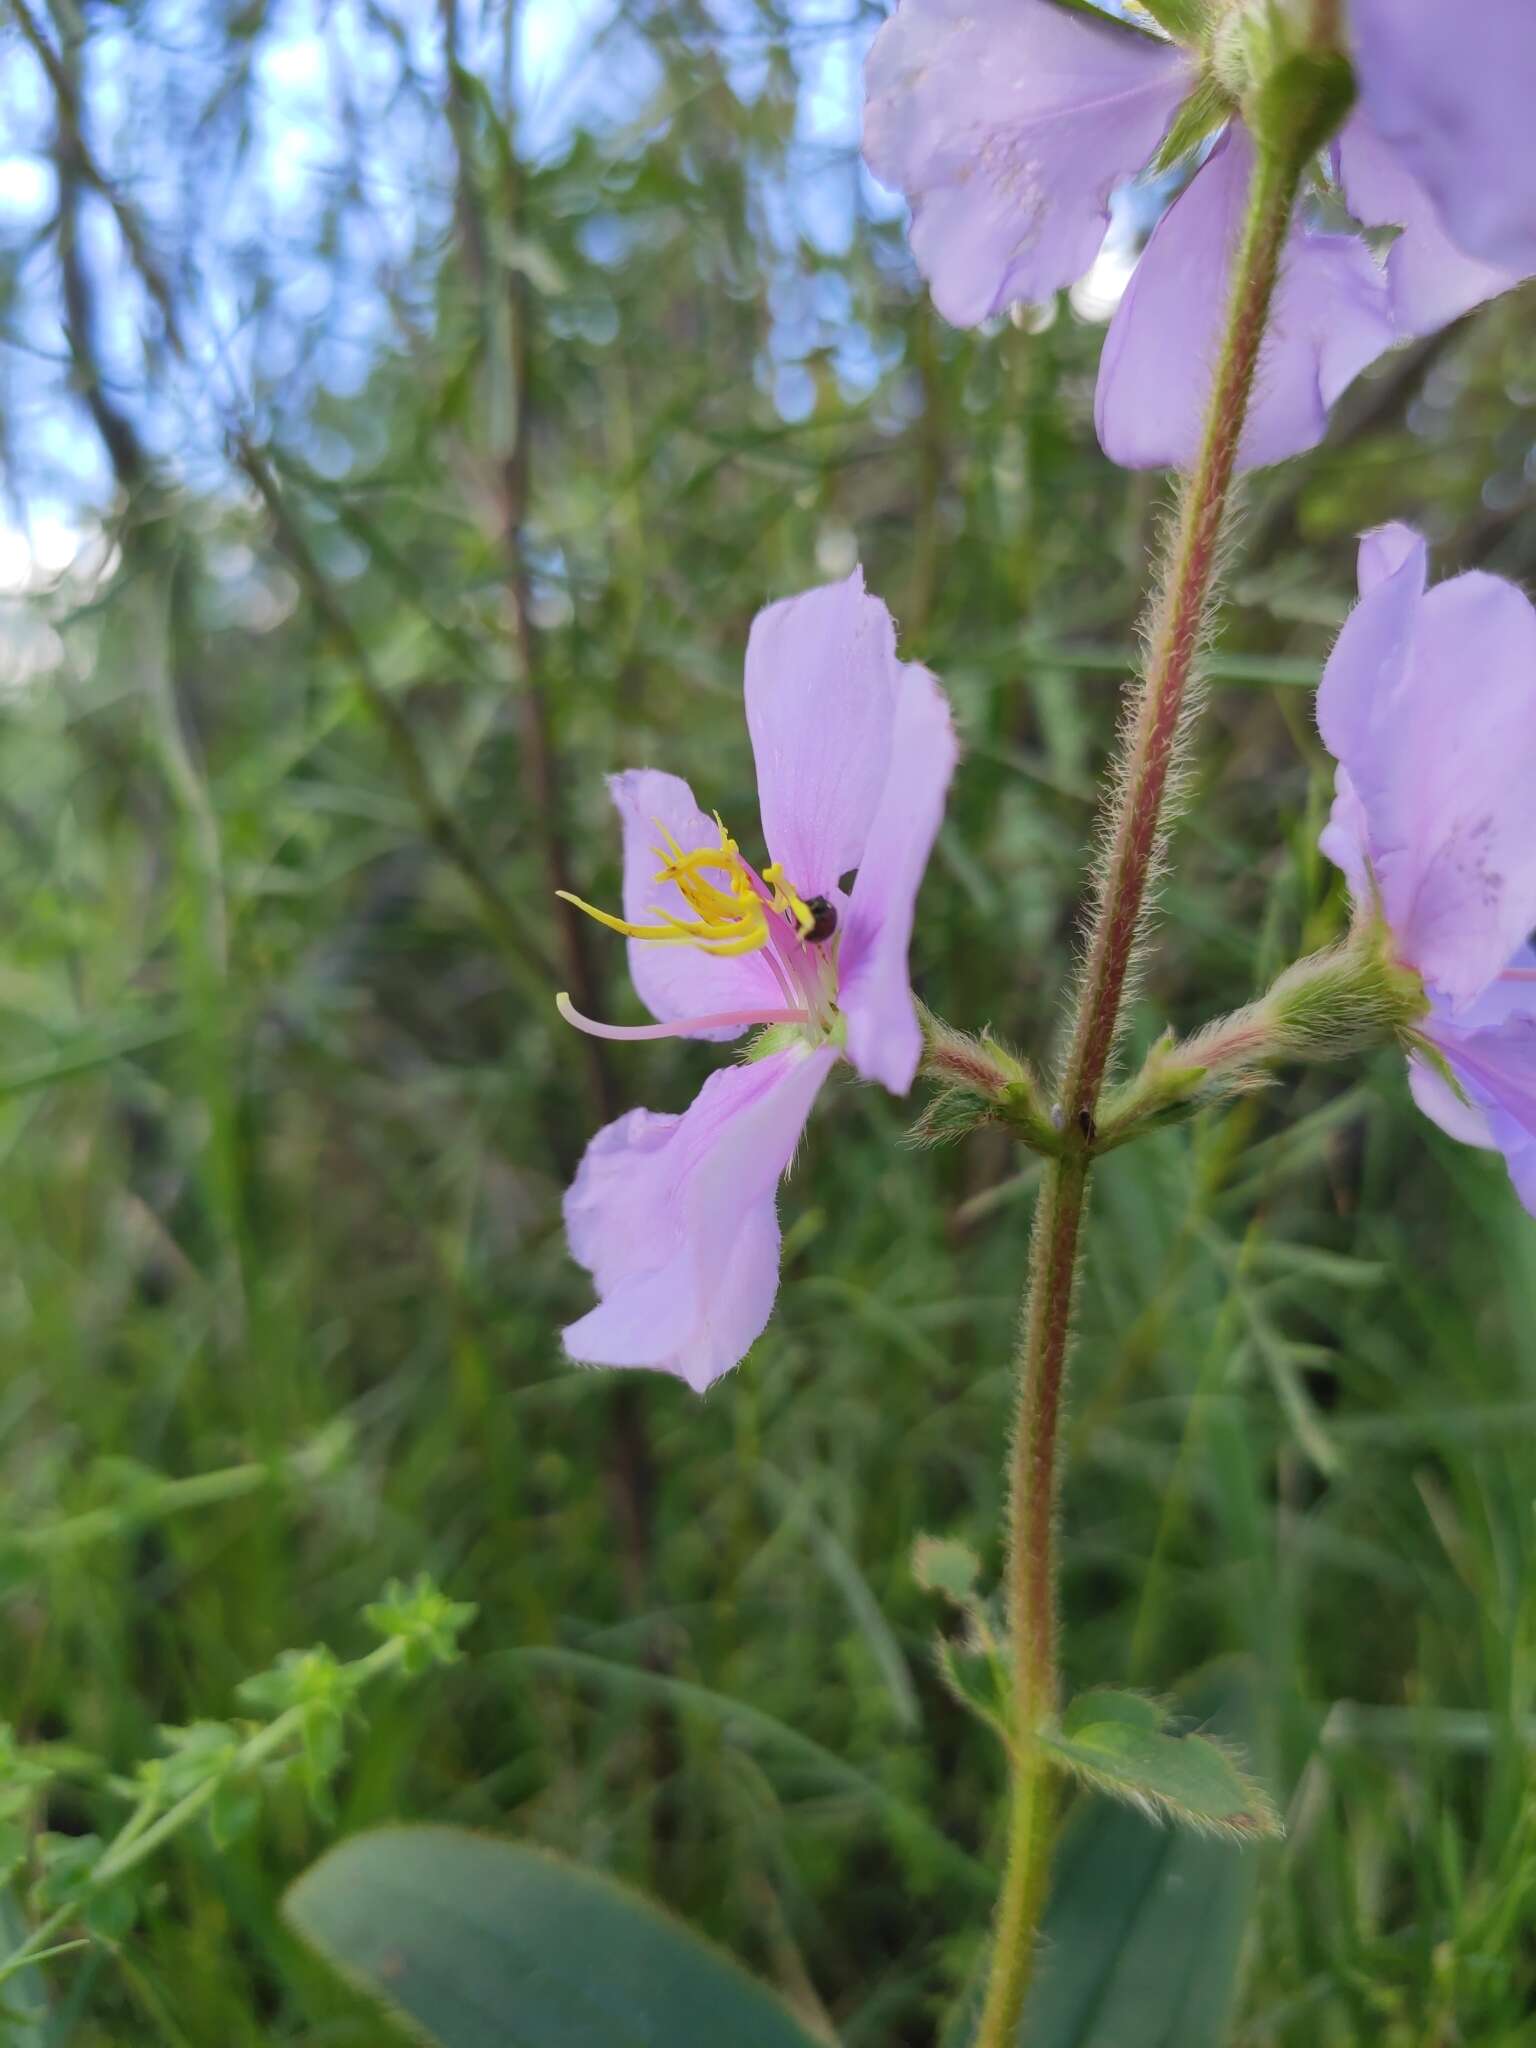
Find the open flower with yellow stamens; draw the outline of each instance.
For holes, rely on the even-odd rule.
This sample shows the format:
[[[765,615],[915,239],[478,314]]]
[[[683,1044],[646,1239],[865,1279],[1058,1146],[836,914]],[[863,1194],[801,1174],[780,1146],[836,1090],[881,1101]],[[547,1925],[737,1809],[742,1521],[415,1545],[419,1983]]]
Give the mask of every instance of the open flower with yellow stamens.
[[[718,818],[707,818],[682,779],[654,770],[627,771],[609,781],[624,833],[623,916],[579,906],[627,938],[632,979],[656,1024],[624,1028],[594,1023],[558,999],[567,1021],[603,1037],[732,1039],[755,1027],[780,1027],[759,1057],[714,1073],[682,1116],[631,1110],[593,1138],[565,1202],[571,1252],[594,1276],[599,1304],[563,1333],[568,1354],[579,1363],[670,1371],[701,1392],[740,1360],[766,1324],[778,1287],[777,1191],[821,1085],[839,1058],[899,1095],[911,1088],[922,1044],[906,967],[916,896],[940,820],[957,750],[945,695],[926,668],[897,660],[892,618],[855,571],[848,579],[770,606],[755,619],[746,655],[745,700],[769,864],[755,869]]]

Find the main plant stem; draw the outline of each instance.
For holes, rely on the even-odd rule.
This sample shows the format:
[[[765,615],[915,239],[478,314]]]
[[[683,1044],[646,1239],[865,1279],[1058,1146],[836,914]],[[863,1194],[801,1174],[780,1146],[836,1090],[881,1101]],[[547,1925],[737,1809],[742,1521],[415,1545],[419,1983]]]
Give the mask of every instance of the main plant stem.
[[[1036,1214],[1017,1365],[1018,1392],[1010,1471],[1008,1599],[1015,1678],[1007,1864],[997,1914],[992,1972],[974,2048],[1017,2048],[1018,2027],[1033,1969],[1055,1828],[1053,1769],[1037,1735],[1056,1710],[1058,1691],[1055,1533],[1058,1423],[1072,1327],[1078,1249],[1093,1154],[1099,1096],[1118,1036],[1127,979],[1148,922],[1149,894],[1161,857],[1172,771],[1188,721],[1190,688],[1211,608],[1230,508],[1234,467],[1303,164],[1260,146],[1199,458],[1186,484],[1155,610],[1145,676],[1128,709],[1104,832],[1105,856],[1060,1097],[1064,1154],[1048,1163]]]

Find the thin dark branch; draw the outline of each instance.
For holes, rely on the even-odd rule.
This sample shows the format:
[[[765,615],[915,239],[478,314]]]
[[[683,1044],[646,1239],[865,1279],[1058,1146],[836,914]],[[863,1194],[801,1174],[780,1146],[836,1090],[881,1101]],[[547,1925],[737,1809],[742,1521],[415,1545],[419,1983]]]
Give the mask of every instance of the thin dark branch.
[[[463,877],[477,899],[491,930],[517,965],[546,988],[553,970],[539,941],[484,864],[453,812],[441,801],[406,714],[378,678],[364,642],[319,565],[262,452],[245,438],[232,442],[233,459],[258,492],[271,519],[279,547],[293,567],[315,611],[352,668],[359,692],[382,732],[397,769],[417,811],[426,837]]]

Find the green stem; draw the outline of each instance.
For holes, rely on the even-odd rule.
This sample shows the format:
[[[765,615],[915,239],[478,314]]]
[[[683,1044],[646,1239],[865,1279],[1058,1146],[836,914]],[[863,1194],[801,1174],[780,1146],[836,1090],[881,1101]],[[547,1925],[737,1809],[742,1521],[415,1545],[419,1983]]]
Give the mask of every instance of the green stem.
[[[136,1810],[92,1868],[84,1888],[87,1895],[101,1891],[154,1854],[168,1840],[209,1807],[226,1779],[249,1772],[278,1755],[301,1731],[309,1706],[297,1703],[245,1740],[224,1772],[206,1778],[151,1822],[148,1807]],[[78,1897],[53,1909],[0,1964],[0,1984],[49,1952],[53,1937],[82,1916]],[[362,1682],[399,1666],[406,1646],[402,1638],[391,1637],[351,1667]]]
[[[1153,613],[1145,677],[1128,714],[1120,763],[1111,781],[1101,874],[1061,1095],[1064,1154],[1048,1162],[1036,1213],[1017,1368],[1018,1401],[1010,1471],[1008,1597],[1015,1675],[1009,1841],[990,1979],[974,2048],[1015,2048],[1045,1900],[1056,1813],[1050,1762],[1037,1737],[1059,1702],[1055,1528],[1058,1487],[1058,1426],[1072,1328],[1077,1260],[1095,1141],[1097,1104],[1120,1031],[1127,980],[1148,924],[1149,891],[1161,865],[1171,779],[1188,722],[1190,689],[1212,607],[1230,507],[1236,459],[1303,163],[1260,147],[1199,458],[1183,492],[1177,527]]]

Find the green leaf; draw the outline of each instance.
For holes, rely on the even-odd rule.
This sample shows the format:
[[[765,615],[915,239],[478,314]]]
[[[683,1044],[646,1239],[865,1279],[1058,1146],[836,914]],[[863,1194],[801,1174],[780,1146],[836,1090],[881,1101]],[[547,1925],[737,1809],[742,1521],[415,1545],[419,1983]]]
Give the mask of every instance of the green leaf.
[[[1223,2048],[1228,2038],[1242,1941],[1257,1882],[1258,1860],[1235,1844],[1158,1828],[1136,1812],[1101,1801],[1084,1802],[1064,1832],[1042,1935],[1042,1959],[1017,2040],[1026,2048]]]
[[[1080,1695],[1071,1702],[1061,1719],[1061,1734],[1074,1737],[1080,1730],[1109,1722],[1119,1722],[1130,1728],[1160,1733],[1168,1724],[1170,1713],[1165,1705],[1145,1695],[1107,1689],[1094,1689]]]
[[[24,1966],[0,1986],[0,2038],[8,2048],[43,2048],[48,2007],[41,1971],[35,1966]],[[0,1891],[0,1959],[14,1951],[25,1938],[29,1929],[13,1892],[8,1888]]]
[[[1017,2048],[1227,2048],[1243,1938],[1258,1883],[1259,1859],[1238,1843],[1160,1827],[1126,1806],[1091,1798],[1076,1803],[1056,1853],[1036,1975],[1017,2038]],[[1178,1710],[1214,1722],[1229,1739],[1251,1740],[1248,1688],[1231,1668],[1180,1700]],[[1134,1694],[1084,1694],[1078,1705],[1100,1702],[1099,1719],[1164,1723],[1169,1709]],[[981,2006],[980,1975],[943,2034],[944,2048],[970,2048]]]
[[[912,1554],[912,1576],[922,1590],[939,1594],[957,1607],[966,1608],[972,1603],[981,1570],[980,1560],[970,1548],[957,1540],[920,1535],[914,1543]]]
[[[1244,1839],[1279,1835],[1283,1830],[1268,1795],[1244,1773],[1222,1742],[1207,1735],[1169,1733],[1170,1708],[1144,1695],[1104,1689],[1086,1692],[1068,1706],[1056,1730],[1043,1732],[1041,1741],[1061,1763],[1087,1782],[1119,1798],[1196,1829]]]
[[[541,1851],[443,1827],[396,1827],[354,1837],[327,1855],[290,1889],[283,1909],[294,1928],[346,1975],[402,2014],[442,2048],[569,2048],[585,2040],[614,2048],[812,2048],[813,2039],[775,1998],[724,1955],[631,1891]]]
[[[1012,1741],[1011,1717],[1012,1710],[1010,1676],[996,1650],[940,1637],[937,1648],[937,1660],[941,1678],[957,1700],[989,1724],[1007,1745]]]
[[[402,1667],[408,1675],[417,1675],[436,1664],[453,1664],[460,1656],[459,1637],[478,1615],[475,1604],[450,1600],[424,1572],[409,1583],[392,1579],[379,1600],[363,1610],[366,1622],[386,1640],[400,1640],[404,1646]]]

